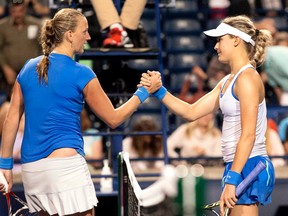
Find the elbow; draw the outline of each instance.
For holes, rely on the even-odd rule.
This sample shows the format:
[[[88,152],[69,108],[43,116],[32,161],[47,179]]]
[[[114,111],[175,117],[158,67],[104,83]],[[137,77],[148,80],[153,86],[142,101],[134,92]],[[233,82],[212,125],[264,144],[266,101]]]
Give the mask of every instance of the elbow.
[[[114,129],[118,127],[121,123],[121,122],[111,119],[109,119],[109,120],[105,122],[108,126],[109,128]]]
[[[118,126],[118,125],[112,122],[108,122],[110,123],[106,122],[106,124],[107,124],[109,128],[114,129]]]

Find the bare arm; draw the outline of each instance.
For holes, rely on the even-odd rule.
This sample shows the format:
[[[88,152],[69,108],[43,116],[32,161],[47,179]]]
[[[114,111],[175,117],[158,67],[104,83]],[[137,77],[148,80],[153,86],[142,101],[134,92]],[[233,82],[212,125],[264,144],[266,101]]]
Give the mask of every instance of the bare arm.
[[[171,93],[167,92],[167,93],[163,99],[162,102],[165,106],[175,114],[179,116],[188,121],[194,121],[199,118],[208,114],[214,112],[218,109],[219,109],[219,100],[221,81],[213,90],[205,95],[196,102],[192,104],[187,103],[172,95]]]
[[[113,105],[108,97],[102,88],[97,77],[89,82],[86,86],[83,91],[85,99],[93,112],[111,128],[115,128],[121,124],[135,112],[137,108],[140,104],[140,101],[138,97],[134,95],[125,103],[119,107],[115,109]],[[150,94],[155,91],[162,85],[160,74],[151,77],[151,81],[152,85],[146,88]]]
[[[16,81],[14,86],[9,109],[6,117],[4,122],[2,134],[2,142],[1,146],[0,157],[7,158],[12,157],[13,153],[13,148],[17,132],[19,125],[20,120],[23,114],[24,108],[23,98],[21,89],[19,83]]]
[[[7,115],[5,120],[4,123],[2,134],[2,140],[0,153],[0,157],[3,158],[12,158],[13,154],[13,149],[16,136],[19,125],[20,120],[23,114],[24,108],[23,98],[20,86],[18,82],[16,81],[14,85],[11,101]],[[8,192],[10,192],[12,188],[13,184],[13,180],[12,169],[0,169],[1,173],[2,172],[6,179],[8,183]]]

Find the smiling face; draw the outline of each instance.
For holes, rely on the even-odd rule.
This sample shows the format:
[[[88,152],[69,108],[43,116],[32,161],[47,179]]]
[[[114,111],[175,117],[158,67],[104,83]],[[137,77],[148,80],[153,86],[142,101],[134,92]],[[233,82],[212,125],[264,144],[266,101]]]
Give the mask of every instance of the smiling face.
[[[91,38],[88,31],[88,24],[87,19],[83,16],[78,16],[78,21],[77,26],[74,32],[71,32],[71,36],[72,46],[74,54],[80,54],[84,52],[84,47],[87,41],[91,39]]]

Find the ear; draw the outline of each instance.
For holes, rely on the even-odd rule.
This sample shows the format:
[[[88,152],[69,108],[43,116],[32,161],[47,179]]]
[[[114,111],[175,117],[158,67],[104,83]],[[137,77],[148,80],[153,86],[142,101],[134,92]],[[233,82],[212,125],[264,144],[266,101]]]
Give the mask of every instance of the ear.
[[[69,42],[71,43],[73,40],[73,32],[70,30],[68,30],[65,34],[65,39]]]
[[[234,37],[234,43],[233,41],[234,47],[236,47],[240,44],[241,40],[241,38],[237,36]]]

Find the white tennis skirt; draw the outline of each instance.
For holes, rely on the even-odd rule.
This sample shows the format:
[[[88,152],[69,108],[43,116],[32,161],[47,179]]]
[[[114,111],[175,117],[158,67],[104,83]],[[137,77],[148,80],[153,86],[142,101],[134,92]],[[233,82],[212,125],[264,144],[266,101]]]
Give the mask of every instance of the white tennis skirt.
[[[34,212],[42,210],[46,211],[49,215],[58,214],[59,216],[72,214],[89,210],[97,206],[98,201],[96,195],[95,189],[91,177],[86,161],[80,154],[65,158],[45,158],[35,162],[22,164],[22,177],[25,195],[30,212]]]

